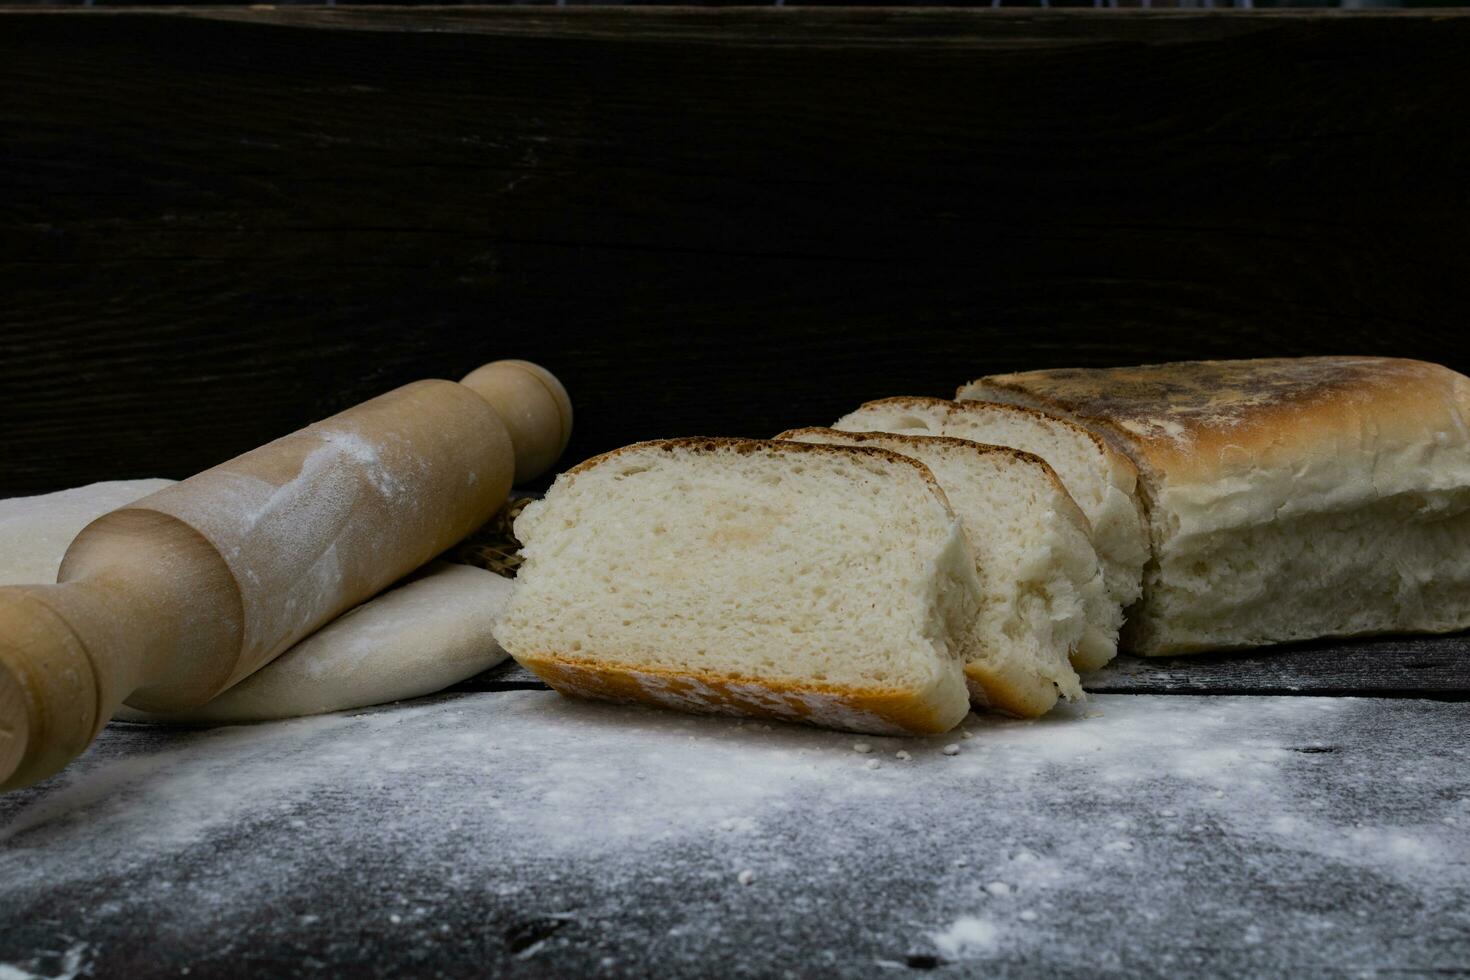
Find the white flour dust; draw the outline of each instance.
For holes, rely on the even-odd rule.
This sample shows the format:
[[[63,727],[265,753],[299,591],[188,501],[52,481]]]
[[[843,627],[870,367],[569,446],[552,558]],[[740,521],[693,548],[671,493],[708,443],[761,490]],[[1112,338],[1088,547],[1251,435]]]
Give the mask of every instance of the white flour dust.
[[[80,763],[39,787],[0,799],[0,918],[40,901],[65,902],[88,927],[75,938],[106,948],[141,914],[183,948],[227,920],[238,943],[279,943],[296,934],[330,936],[368,922],[425,956],[479,922],[534,919],[506,956],[587,956],[586,969],[654,947],[665,975],[680,975],[716,958],[771,976],[793,968],[781,950],[811,950],[801,968],[857,976],[910,957],[1065,971],[1319,972],[1344,962],[1382,968],[1442,968],[1470,951],[1470,772],[1464,739],[1470,709],[1451,703],[1302,698],[1095,696],[1092,711],[1070,710],[1033,722],[971,717],[969,740],[884,738],[573,701],[542,691],[454,696],[387,709],[212,731],[166,733],[115,725]],[[24,964],[40,947],[12,947],[0,937],[0,960]]]
[[[933,935],[934,944],[941,954],[949,959],[976,958],[990,952],[996,944],[998,932],[995,926],[985,920],[971,916],[962,916],[943,931]]]
[[[84,961],[84,956],[88,948],[88,943],[78,943],[56,954],[58,972],[39,972],[45,969],[40,965],[42,960],[53,957],[40,956],[34,958],[24,967],[16,964],[0,962],[0,980],[73,980],[85,972],[90,972],[90,964]]]

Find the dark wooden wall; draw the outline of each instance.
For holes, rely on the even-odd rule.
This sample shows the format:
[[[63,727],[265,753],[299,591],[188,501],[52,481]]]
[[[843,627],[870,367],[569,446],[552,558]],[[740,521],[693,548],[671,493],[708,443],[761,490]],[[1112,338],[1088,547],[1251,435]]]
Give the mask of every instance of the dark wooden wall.
[[[528,356],[563,376],[579,411],[573,459],[642,437],[697,433],[767,434],[793,424],[826,422],[862,399],[903,392],[942,393],[981,372],[1065,364],[1097,365],[1202,356],[1367,352],[1430,358],[1470,371],[1470,125],[1470,18],[1446,12],[1402,15],[654,9],[0,11],[0,494],[44,491],[100,478],[188,474],[406,380],[461,374],[489,358]]]

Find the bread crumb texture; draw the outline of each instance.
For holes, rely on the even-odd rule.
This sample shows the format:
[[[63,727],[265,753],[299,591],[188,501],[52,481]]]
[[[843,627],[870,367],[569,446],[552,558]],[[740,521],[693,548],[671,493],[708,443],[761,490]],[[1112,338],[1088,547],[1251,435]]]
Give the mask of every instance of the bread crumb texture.
[[[700,710],[771,716],[864,732],[943,731],[957,724],[969,708],[962,668],[963,639],[979,610],[980,588],[964,531],[928,470],[914,460],[882,450],[715,438],[643,442],[588,461],[560,476],[543,500],[526,508],[514,528],[524,547],[518,589],[495,634],[511,655],[563,693]]]
[[[1137,472],[1127,456],[1084,427],[1036,410],[1016,406],[909,396],[870,401],[833,423],[833,429],[952,437],[1020,450],[1045,461],[1066,492],[1072,497],[1090,524],[1093,544],[1102,564],[1106,597],[1094,601],[1088,618],[1096,628],[1083,638],[1076,664],[1079,669],[1094,669],[1110,660],[1117,650],[1117,624],[1122,621],[1123,611],[1140,597],[1142,569],[1149,555],[1147,532],[1137,494]]]
[[[982,585],[981,606],[966,647],[967,673],[981,703],[1022,716],[1034,716],[1049,710],[1060,691],[1073,700],[1083,695],[1070,659],[1089,627],[1088,610],[1102,611],[1099,627],[1115,647],[1119,622],[1116,607],[1106,601],[1102,572],[1086,519],[1045,462],[1029,453],[952,438],[810,428],[789,431],[778,437],[795,441],[885,448],[918,459],[934,474],[964,525],[975,557],[976,574]]]

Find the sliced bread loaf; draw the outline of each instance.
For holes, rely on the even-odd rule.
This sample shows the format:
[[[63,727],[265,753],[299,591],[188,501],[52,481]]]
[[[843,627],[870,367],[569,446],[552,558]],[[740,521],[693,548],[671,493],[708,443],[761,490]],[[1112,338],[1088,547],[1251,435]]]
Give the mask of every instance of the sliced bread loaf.
[[[687,710],[767,716],[875,734],[942,733],[961,721],[969,707],[961,656],[979,607],[980,588],[964,531],[930,472],[915,460],[883,450],[722,438],[692,438],[640,443],[594,458],[560,475],[543,500],[527,507],[514,526],[525,558],[511,603],[494,634],[515,659],[566,695],[669,705]]]
[[[982,588],[982,604],[965,651],[966,674],[975,703],[1022,717],[1037,717],[1053,707],[1060,691],[1072,700],[1083,695],[1069,657],[1086,631],[1086,602],[1106,602],[1105,585],[1087,520],[1050,467],[1035,454],[952,438],[810,428],[786,431],[776,438],[801,442],[883,448],[915,458],[932,472],[967,530]]]
[[[1159,655],[1389,631],[1442,632],[1470,627],[1470,379],[1440,365],[1405,359],[1336,356],[1155,364],[1124,368],[1046,370],[983,378],[964,387],[960,394],[1016,402],[1073,418],[1125,449],[1139,466],[1141,495],[1148,506],[1154,556],[1147,569],[1143,600],[1131,614],[1125,637],[1128,650]]]
[[[1148,557],[1148,537],[1136,495],[1137,472],[1129,459],[1098,436],[1073,423],[1031,409],[980,402],[904,396],[869,402],[835,422],[833,428],[851,431],[883,431],[908,434],[943,435],[1025,450],[1047,461],[1092,524],[1093,541],[1103,566],[1107,598],[1094,600],[1088,612],[1090,626],[1071,662],[1079,670],[1096,669],[1116,655],[1118,633],[1124,610],[1140,596],[1142,568]]]

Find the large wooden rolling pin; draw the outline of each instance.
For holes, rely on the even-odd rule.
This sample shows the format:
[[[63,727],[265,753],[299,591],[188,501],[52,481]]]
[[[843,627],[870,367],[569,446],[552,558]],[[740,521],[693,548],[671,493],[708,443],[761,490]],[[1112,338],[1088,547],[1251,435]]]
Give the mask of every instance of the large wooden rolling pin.
[[[564,389],[550,373],[526,361],[501,361],[483,366],[457,383],[437,379],[409,384],[102,516],[79,533],[64,557],[56,585],[0,588],[0,790],[17,788],[53,774],[82,752],[122,703],[151,712],[177,710],[201,704],[251,674],[313,631],[445,550],[494,515],[512,485],[552,466],[570,436],[571,406]]]

